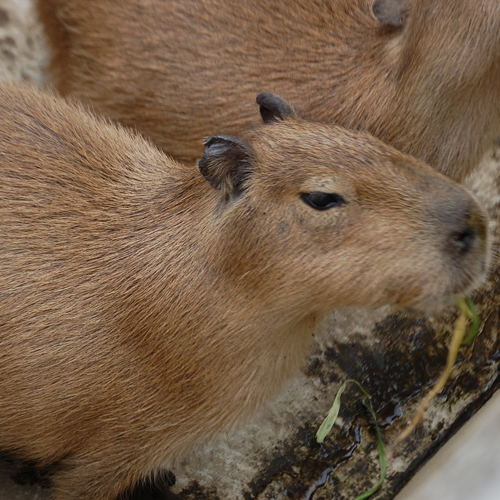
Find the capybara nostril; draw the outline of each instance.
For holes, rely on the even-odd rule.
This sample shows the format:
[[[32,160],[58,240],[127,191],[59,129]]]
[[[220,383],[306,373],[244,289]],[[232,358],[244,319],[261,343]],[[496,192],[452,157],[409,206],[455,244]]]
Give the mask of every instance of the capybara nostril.
[[[470,252],[476,249],[483,251],[486,243],[487,233],[486,219],[482,212],[476,205],[472,205],[467,209],[455,228],[450,233],[448,241],[450,248],[459,255],[465,257]]]
[[[451,246],[455,249],[462,255],[466,254],[470,250],[473,245],[476,238],[476,230],[471,227],[466,228],[466,229],[452,233],[450,240]]]

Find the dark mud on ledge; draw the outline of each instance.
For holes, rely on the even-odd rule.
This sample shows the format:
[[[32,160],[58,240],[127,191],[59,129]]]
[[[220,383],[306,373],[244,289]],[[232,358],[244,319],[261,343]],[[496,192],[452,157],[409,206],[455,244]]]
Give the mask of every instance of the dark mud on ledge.
[[[312,359],[306,372],[309,376],[316,377],[327,387],[339,377],[337,367],[343,372],[342,379],[352,378],[360,381],[372,396],[372,401],[385,443],[389,444],[404,427],[418,403],[438,378],[444,367],[448,350],[447,346],[456,314],[452,314],[433,325],[424,318],[412,318],[403,312],[388,317],[376,325],[375,334],[378,341],[371,347],[359,342],[338,343]],[[378,466],[374,427],[357,389],[353,386],[345,392],[340,415],[344,421],[341,427],[335,427],[322,446],[315,442],[315,433],[320,421],[309,422],[297,432],[292,445],[282,448],[268,465],[264,474],[251,483],[251,491],[245,494],[245,500],[285,498],[307,500],[351,499],[373,486],[378,480]],[[393,498],[417,471],[492,395],[500,385],[500,378],[497,373],[500,356],[499,330],[500,276],[497,271],[490,282],[494,288],[472,297],[481,315],[480,335],[471,347],[462,347],[452,378],[444,390],[436,399],[423,422],[409,438],[396,449],[395,460],[406,464],[403,471],[394,471],[390,463],[388,477],[381,491],[372,498],[388,500]]]

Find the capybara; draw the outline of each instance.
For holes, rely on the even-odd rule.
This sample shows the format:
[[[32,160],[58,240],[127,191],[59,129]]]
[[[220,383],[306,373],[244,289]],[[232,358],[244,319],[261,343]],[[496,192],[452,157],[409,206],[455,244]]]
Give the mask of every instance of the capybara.
[[[1,85],[0,96],[0,450],[50,473],[53,500],[110,500],[185,452],[195,443],[228,428],[258,407],[305,360],[315,326],[336,306],[406,306],[429,310],[445,304],[483,278],[488,258],[486,216],[471,194],[461,185],[369,135],[303,120],[286,102],[271,94],[258,95],[263,124],[237,137],[215,136],[208,139],[198,169],[177,163],[136,134],[99,119],[62,98],[25,86]]]
[[[176,158],[191,161],[201,154],[202,139],[210,134],[239,131],[256,121],[251,102],[258,92],[273,91],[294,103],[309,118],[366,130],[399,149],[417,157],[458,181],[477,164],[500,130],[500,2],[496,0],[257,0],[232,2],[227,0],[36,0],[53,50],[52,71],[54,83],[61,92],[75,96],[111,117],[142,132]]]

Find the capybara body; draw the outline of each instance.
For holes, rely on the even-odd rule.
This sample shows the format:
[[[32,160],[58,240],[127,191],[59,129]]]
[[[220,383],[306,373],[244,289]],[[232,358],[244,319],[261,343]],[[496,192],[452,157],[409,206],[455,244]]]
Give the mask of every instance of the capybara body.
[[[3,85],[0,93],[0,450],[36,465],[53,481],[53,500],[109,500],[190,449],[194,442],[212,437],[253,411],[305,360],[315,325],[336,306],[407,306],[428,309],[440,306],[484,276],[488,250],[485,214],[466,189],[426,165],[364,134],[302,120],[280,99],[267,93],[258,97],[265,123],[240,137],[216,136],[208,139],[198,169],[176,163],[139,136],[96,118],[61,98],[24,86]]]
[[[178,159],[191,161],[202,153],[201,140],[210,134],[240,131],[256,120],[251,103],[257,92],[273,91],[297,105],[306,117],[370,131],[375,136],[458,180],[474,167],[500,131],[500,2],[496,0],[287,0],[258,0],[234,2],[223,0],[38,0],[38,7],[53,49],[52,72],[57,89],[89,103],[109,116],[141,131]]]

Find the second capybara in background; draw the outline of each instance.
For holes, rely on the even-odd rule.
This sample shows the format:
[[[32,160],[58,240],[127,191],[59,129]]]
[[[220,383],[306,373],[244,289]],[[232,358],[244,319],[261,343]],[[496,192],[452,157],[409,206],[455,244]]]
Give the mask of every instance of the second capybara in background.
[[[316,324],[336,306],[407,306],[430,310],[451,302],[455,294],[464,293],[485,275],[488,257],[487,217],[468,190],[426,165],[365,134],[303,120],[280,98],[266,93],[257,97],[265,123],[237,137],[214,136],[207,140],[198,169],[175,162],[138,135],[97,118],[65,100],[29,86],[0,85],[0,425],[0,452],[39,468],[52,483],[52,500],[111,500],[182,455],[196,442],[209,439],[251,413],[305,361]]]
[[[62,94],[73,95],[120,122],[136,128],[178,159],[193,162],[202,152],[202,139],[211,134],[239,132],[256,121],[251,103],[258,91],[273,91],[292,101],[309,118],[366,130],[400,150],[420,158],[454,179],[461,180],[478,162],[500,130],[500,2],[496,0],[255,0],[245,1],[211,0],[36,0],[53,50],[52,67],[53,81]]]

